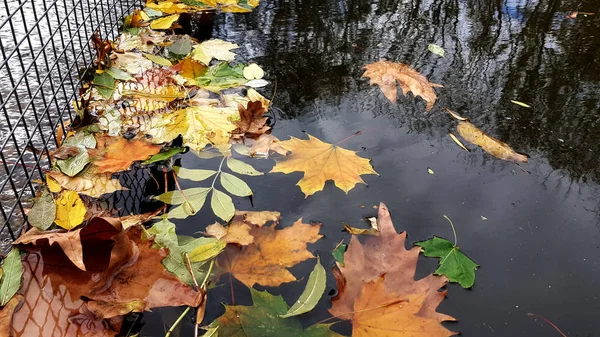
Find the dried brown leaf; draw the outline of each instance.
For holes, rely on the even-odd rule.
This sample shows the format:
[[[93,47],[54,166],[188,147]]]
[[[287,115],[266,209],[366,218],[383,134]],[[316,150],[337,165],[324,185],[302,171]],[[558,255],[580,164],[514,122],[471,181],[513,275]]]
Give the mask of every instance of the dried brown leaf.
[[[507,144],[487,134],[476,127],[468,121],[461,121],[457,128],[458,132],[464,139],[473,144],[480,146],[483,150],[500,159],[515,162],[521,162],[526,163],[528,160],[527,156],[516,152]]]

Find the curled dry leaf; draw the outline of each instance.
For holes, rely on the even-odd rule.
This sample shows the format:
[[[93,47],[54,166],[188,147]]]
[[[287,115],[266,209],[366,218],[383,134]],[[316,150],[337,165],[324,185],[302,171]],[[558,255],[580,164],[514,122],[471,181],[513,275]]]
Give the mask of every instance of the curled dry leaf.
[[[267,109],[263,107],[261,101],[255,101],[253,102],[248,102],[246,108],[241,104],[238,105],[240,120],[235,122],[235,123],[238,128],[232,132],[235,138],[249,137],[254,138],[258,137],[268,131],[272,127],[266,125],[268,118],[264,116],[267,111]]]
[[[230,273],[244,284],[250,287],[257,283],[266,286],[278,286],[286,282],[296,281],[296,278],[286,269],[315,256],[307,250],[307,244],[316,242],[323,236],[318,233],[322,224],[304,224],[301,218],[291,226],[283,229],[276,229],[279,218],[279,213],[271,212],[237,212],[234,219],[234,223],[243,221],[244,225],[249,227],[249,232],[254,242],[240,248],[228,246],[218,259],[218,265],[226,272]],[[267,221],[273,221],[272,225],[265,225]]]
[[[435,312],[436,308],[446,296],[446,292],[437,291],[447,283],[447,278],[433,275],[429,275],[419,280],[414,280],[419,252],[419,248],[415,247],[407,251],[405,247],[406,233],[397,234],[395,230],[387,207],[381,202],[377,220],[381,235],[368,237],[363,243],[359,242],[357,236],[353,235],[344,257],[344,267],[338,263],[334,270],[338,288],[338,294],[333,300],[330,314],[343,319],[352,320],[353,336],[389,336],[426,337],[449,336],[456,334],[441,326],[440,322],[454,320],[452,317]],[[414,329],[416,325],[424,328]]]
[[[500,159],[515,162],[521,162],[526,163],[528,160],[527,156],[516,152],[507,144],[495,138],[480,130],[467,120],[465,121],[460,121],[457,128],[458,132],[464,139],[473,144],[480,146],[483,150]]]
[[[287,174],[293,172],[299,171],[304,172],[304,176],[297,184],[307,197],[317,192],[322,190],[327,180],[333,180],[336,186],[347,193],[359,183],[366,184],[359,175],[366,174],[377,174],[370,163],[370,159],[363,158],[356,155],[356,152],[344,149],[336,145],[323,142],[314,136],[308,135],[310,139],[304,140],[293,137],[289,140],[281,142],[280,145],[285,149],[292,152],[285,160],[278,161],[270,172],[279,172]]]
[[[396,103],[397,93],[396,83],[399,83],[404,96],[411,92],[416,96],[420,96],[427,102],[426,110],[430,112],[437,98],[433,87],[442,87],[442,85],[429,82],[424,76],[406,64],[382,60],[368,65],[362,68],[366,70],[362,77],[369,77],[371,85],[377,84],[384,94],[392,103]]]

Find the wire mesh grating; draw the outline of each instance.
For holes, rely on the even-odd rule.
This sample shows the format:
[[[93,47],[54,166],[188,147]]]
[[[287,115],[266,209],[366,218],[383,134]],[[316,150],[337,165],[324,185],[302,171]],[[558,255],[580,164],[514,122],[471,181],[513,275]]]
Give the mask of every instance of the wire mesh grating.
[[[49,150],[55,147],[63,135],[56,131],[64,128],[76,115],[71,102],[76,102],[82,77],[93,71],[92,64],[97,55],[92,45],[93,36],[96,31],[102,39],[115,39],[121,18],[143,2],[139,0],[0,0],[0,34],[0,218],[2,222],[0,237],[4,244],[11,242],[26,220],[26,209],[36,190],[32,181],[44,179],[44,174],[51,164],[48,158]]]

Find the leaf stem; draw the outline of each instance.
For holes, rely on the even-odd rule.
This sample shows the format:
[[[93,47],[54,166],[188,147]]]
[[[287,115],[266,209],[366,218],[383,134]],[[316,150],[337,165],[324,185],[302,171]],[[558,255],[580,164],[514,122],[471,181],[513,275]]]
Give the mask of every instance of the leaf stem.
[[[194,284],[196,286],[197,290],[200,288],[197,281],[194,273],[193,270],[189,256],[190,255],[186,252],[184,252],[184,257],[188,271],[190,274]]]
[[[219,175],[221,174],[222,170],[222,166],[225,160],[225,157],[222,158],[224,159],[222,159],[216,174],[215,177],[212,182],[211,187],[211,191],[214,187],[214,185]]]
[[[190,209],[192,213],[192,215],[196,213],[197,211],[193,208],[191,204],[188,200],[185,194],[181,188],[179,183],[177,177],[176,173],[173,171],[172,172],[177,189],[178,189],[182,196],[184,200],[184,204],[186,204]],[[184,210],[185,212],[185,207]]]
[[[448,221],[450,223],[454,236],[454,245],[456,248],[457,244],[457,235],[453,223],[449,217],[445,215],[443,215]]]
[[[187,314],[189,311],[191,307],[187,307],[183,312],[173,324],[169,329],[166,334],[165,337],[169,337],[173,331],[181,321]]]
[[[214,257],[211,261],[209,268],[203,281],[201,287],[202,289],[206,289],[206,285],[209,277],[212,271],[215,261]]]
[[[343,139],[335,144],[335,145],[339,145],[344,142],[356,136],[363,134],[363,133],[375,130],[377,128],[372,128],[362,131],[360,131],[360,130],[356,132],[352,135]]]

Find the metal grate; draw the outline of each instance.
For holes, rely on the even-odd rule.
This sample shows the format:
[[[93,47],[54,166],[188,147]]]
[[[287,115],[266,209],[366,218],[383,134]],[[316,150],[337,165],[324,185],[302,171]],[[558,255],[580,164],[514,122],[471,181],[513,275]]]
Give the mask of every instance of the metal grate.
[[[121,18],[135,7],[142,4],[139,0],[0,0],[0,110],[0,219],[2,223],[0,235],[4,242],[12,241],[25,221],[25,209],[36,192],[32,180],[43,179],[45,171],[49,166],[48,151],[56,146],[61,134],[56,131],[62,128],[76,115],[72,103],[77,97],[82,78],[92,70],[91,66],[97,55],[91,43],[95,31],[104,39],[116,37]]]

